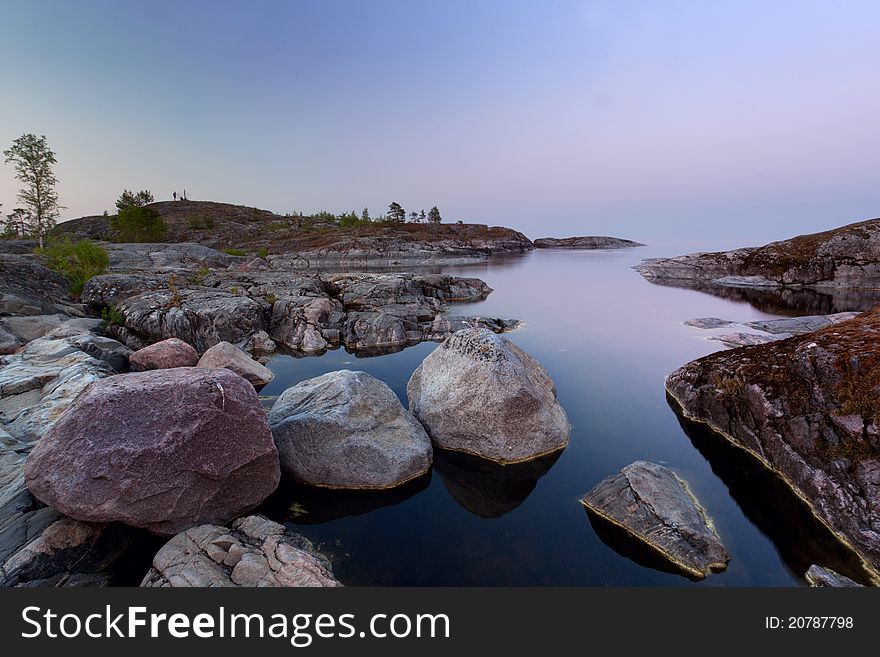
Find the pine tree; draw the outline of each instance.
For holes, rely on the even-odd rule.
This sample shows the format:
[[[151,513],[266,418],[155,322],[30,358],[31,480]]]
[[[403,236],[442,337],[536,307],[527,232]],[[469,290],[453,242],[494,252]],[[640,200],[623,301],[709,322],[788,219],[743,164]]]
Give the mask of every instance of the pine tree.
[[[443,221],[439,210],[436,205],[429,210],[428,215],[428,222],[434,224],[439,224]]]
[[[389,211],[388,213],[389,219],[398,223],[404,223],[406,219],[406,212],[400,204],[396,202],[392,202],[389,206]]]
[[[371,220],[368,208],[365,207],[362,212],[361,218],[362,222],[370,222]]]
[[[419,222],[422,223],[427,223],[426,214],[423,208],[420,212],[419,217]]]

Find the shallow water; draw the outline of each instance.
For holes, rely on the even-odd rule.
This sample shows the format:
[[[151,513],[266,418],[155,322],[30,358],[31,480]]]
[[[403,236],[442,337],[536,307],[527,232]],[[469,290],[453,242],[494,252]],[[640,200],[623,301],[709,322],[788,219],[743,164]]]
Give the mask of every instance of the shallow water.
[[[853,308],[870,302],[858,295],[829,304],[823,297],[790,299],[744,294],[727,298],[699,291],[651,284],[629,268],[642,259],[694,251],[693,245],[604,251],[542,251],[465,267],[443,268],[451,274],[483,278],[495,291],[484,301],[452,307],[450,313],[521,319],[525,324],[507,336],[543,363],[557,385],[559,399],[573,424],[571,443],[562,454],[527,465],[504,468],[461,455],[438,453],[432,474],[394,491],[382,493],[344,493],[287,484],[265,506],[265,512],[316,542],[334,561],[335,574],[347,585],[410,585],[771,586],[800,584],[809,563],[820,563],[854,575],[850,555],[838,547],[789,491],[750,459],[701,427],[680,420],[667,401],[663,385],[667,373],[689,361],[723,347],[704,338],[713,333],[683,326],[682,321],[703,316],[743,320]],[[600,480],[639,458],[671,466],[691,487],[712,518],[732,558],[728,570],[697,583],[667,571],[635,546],[589,518],[577,499]],[[340,368],[364,370],[386,382],[406,404],[405,382],[436,343],[423,343],[392,354],[361,359],[340,349],[316,358],[275,357],[269,365],[277,377],[261,393],[271,397],[299,381]],[[716,243],[711,249],[734,247]]]

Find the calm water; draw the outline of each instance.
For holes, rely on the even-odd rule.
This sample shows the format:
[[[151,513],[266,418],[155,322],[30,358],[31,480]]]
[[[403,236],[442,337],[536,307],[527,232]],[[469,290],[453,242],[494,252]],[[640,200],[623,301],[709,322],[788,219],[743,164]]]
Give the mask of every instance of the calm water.
[[[665,375],[685,362],[722,348],[704,337],[712,333],[682,326],[684,319],[713,316],[737,320],[750,320],[868,303],[857,298],[831,302],[825,298],[726,298],[707,293],[650,284],[629,267],[643,258],[693,251],[690,245],[604,252],[544,251],[474,266],[445,268],[449,273],[483,278],[495,291],[483,302],[452,307],[451,313],[519,318],[525,325],[507,336],[540,360],[557,384],[559,398],[573,425],[571,445],[558,457],[522,466],[504,468],[473,459],[439,452],[432,474],[401,489],[384,493],[339,493],[288,485],[266,504],[265,512],[316,542],[333,559],[336,574],[349,585],[672,585],[691,586],[796,585],[812,561],[852,573],[851,561],[776,480],[717,437],[680,421],[667,402],[663,385]],[[639,458],[669,465],[687,481],[715,521],[719,534],[733,557],[727,570],[698,583],[665,571],[650,557],[603,526],[594,526],[577,499],[595,483]],[[339,349],[317,358],[275,357],[269,365],[277,377],[261,394],[276,395],[297,382],[339,368],[361,369],[386,382],[406,405],[405,385],[414,369],[437,345],[425,342],[394,354],[360,359]]]

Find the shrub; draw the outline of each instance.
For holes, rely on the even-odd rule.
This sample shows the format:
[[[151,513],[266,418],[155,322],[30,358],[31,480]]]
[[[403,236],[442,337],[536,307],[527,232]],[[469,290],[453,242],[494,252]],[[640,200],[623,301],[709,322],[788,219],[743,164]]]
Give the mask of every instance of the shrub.
[[[102,309],[101,316],[105,326],[122,325],[124,322],[124,315],[112,305],[107,305]]]
[[[264,295],[264,300],[266,303],[273,304],[278,300],[278,296],[273,293],[269,292]]]
[[[258,251],[258,256],[261,258],[265,259],[267,258],[269,254],[268,249],[264,247],[265,248],[260,248]]]
[[[51,239],[45,247],[36,251],[45,258],[48,267],[64,276],[68,280],[71,293],[78,299],[86,282],[93,277],[103,273],[109,265],[109,258],[107,252],[104,248],[88,239],[84,239],[74,243],[67,237]]]
[[[160,214],[155,209],[135,206],[131,206],[122,210],[109,220],[111,227],[117,234],[116,242],[160,242],[165,239],[166,225]]]
[[[237,248],[226,248],[221,251],[227,255],[236,256],[244,256],[248,254],[245,250]]]

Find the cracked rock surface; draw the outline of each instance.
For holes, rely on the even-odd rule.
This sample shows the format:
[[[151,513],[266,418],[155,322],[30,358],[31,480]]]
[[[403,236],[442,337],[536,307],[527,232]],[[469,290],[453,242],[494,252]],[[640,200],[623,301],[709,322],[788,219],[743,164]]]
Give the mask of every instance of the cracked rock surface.
[[[581,501],[588,511],[624,530],[632,537],[643,542],[676,567],[694,579],[701,579],[713,572],[724,570],[730,558],[706,513],[688,489],[685,483],[666,467],[646,461],[637,461],[625,467],[617,474],[602,481],[586,494]]]
[[[248,516],[235,521],[228,527],[207,524],[189,529],[173,537],[154,557],[153,566],[143,580],[141,587],[335,587],[342,586],[333,576],[329,562],[317,552],[308,540],[261,516]]]

